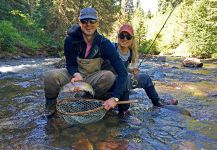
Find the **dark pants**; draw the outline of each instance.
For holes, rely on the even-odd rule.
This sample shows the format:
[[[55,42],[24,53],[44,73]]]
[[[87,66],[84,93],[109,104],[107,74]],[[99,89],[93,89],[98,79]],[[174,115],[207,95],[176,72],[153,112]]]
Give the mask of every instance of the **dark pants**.
[[[134,76],[131,74],[128,76],[128,80],[125,87],[127,87],[126,88],[123,93],[120,99],[120,101],[125,101],[129,100],[129,91],[132,89],[139,88],[143,88],[145,91],[150,100],[152,101],[153,105],[157,105],[159,100],[160,99],[152,81],[149,75],[147,75],[143,73],[140,73]],[[120,113],[121,112],[128,110],[130,106],[129,104],[121,104],[123,105],[118,105],[118,109]],[[134,85],[133,87],[133,83],[134,81]],[[134,79],[131,79],[132,78]]]
[[[140,73],[134,76],[130,75],[131,76],[129,77],[134,79],[130,79],[131,83],[131,87],[132,89],[137,88],[143,88],[146,92],[147,95],[151,101],[152,101],[153,105],[157,105],[159,100],[159,98],[158,94],[150,77],[150,76],[143,73]],[[134,83],[136,85],[133,85],[133,81]]]

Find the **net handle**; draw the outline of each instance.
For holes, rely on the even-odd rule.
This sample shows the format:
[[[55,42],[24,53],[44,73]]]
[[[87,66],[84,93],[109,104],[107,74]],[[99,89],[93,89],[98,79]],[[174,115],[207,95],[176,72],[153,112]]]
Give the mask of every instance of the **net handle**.
[[[97,108],[91,110],[78,112],[74,113],[70,113],[59,111],[60,110],[56,109],[59,113],[66,115],[83,115],[88,113],[95,112],[99,110],[104,109],[104,106],[101,106]],[[137,100],[129,100],[127,101],[118,101],[117,103],[118,105],[121,104],[125,104],[136,103],[139,101]],[[101,101],[100,99],[99,101]]]
[[[139,101],[137,100],[129,100],[127,101],[119,101],[117,102],[118,106],[120,104],[126,104],[137,103]]]

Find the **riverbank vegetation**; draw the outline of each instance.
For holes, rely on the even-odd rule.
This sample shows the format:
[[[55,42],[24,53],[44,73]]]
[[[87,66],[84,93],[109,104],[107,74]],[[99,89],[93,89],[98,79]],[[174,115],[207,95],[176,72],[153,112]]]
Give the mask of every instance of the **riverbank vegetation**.
[[[89,0],[19,0],[15,1],[11,0],[2,0],[0,4],[0,58],[7,56],[23,54],[32,55],[42,54],[43,55],[57,55],[62,53],[64,37],[65,37],[67,29],[73,24],[77,22],[77,18],[79,15],[79,10],[84,7],[92,6],[96,8],[99,14],[100,20],[100,25],[99,32],[113,41],[115,41],[117,36],[117,30],[120,25],[125,22],[130,22],[134,25],[135,35],[138,40],[139,51],[143,53],[160,54],[158,53],[171,54],[179,56],[192,56],[202,58],[217,57],[217,21],[217,15],[216,11],[217,7],[217,0],[158,0],[158,11],[154,13],[152,12],[144,12],[141,7],[139,0],[107,0],[105,1]],[[172,13],[167,22],[165,22],[171,12]]]

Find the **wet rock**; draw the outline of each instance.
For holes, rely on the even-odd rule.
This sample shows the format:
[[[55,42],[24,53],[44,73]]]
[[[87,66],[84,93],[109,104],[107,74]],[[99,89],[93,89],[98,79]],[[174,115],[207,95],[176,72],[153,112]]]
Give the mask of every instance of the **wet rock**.
[[[162,70],[157,70],[155,71],[153,77],[154,75],[154,79],[158,80],[162,80],[165,76],[166,78],[166,74],[164,74]]]
[[[180,114],[187,116],[191,116],[191,113],[187,110],[184,108],[178,106],[172,105],[166,105],[162,107],[165,109],[167,109]]]
[[[19,56],[12,56],[12,59],[21,59],[23,57]]]
[[[160,56],[158,57],[157,57],[156,61],[159,62],[166,62],[167,60],[166,56]]]
[[[93,146],[90,141],[86,138],[82,138],[78,140],[79,141],[73,144],[72,145],[72,149],[75,150],[93,150]]]
[[[179,69],[177,66],[173,66],[170,68],[175,69]]]
[[[184,141],[179,145],[178,150],[197,150],[196,145],[193,143],[189,141]]]
[[[129,115],[131,116],[124,117],[120,117],[120,120],[123,122],[127,123],[131,126],[139,126],[143,123],[142,122],[140,119],[133,115]]]
[[[212,91],[214,92],[211,92],[207,95],[210,97],[217,97],[217,91]]]
[[[203,65],[202,61],[201,63],[200,60],[201,59],[193,58],[186,58],[182,63],[183,66],[186,67],[202,67]]]
[[[22,53],[19,55],[23,58],[30,58],[30,56],[24,53]]]
[[[98,144],[97,149],[98,150],[126,150],[128,146],[128,142],[126,141],[114,141],[109,140],[102,142]]]
[[[21,82],[17,83],[17,85],[18,85],[23,88],[27,88],[31,86],[30,83],[31,82],[26,81],[25,82]],[[15,84],[15,85],[16,85],[16,84]]]
[[[169,65],[170,64],[166,63],[161,66],[165,67],[169,67]]]
[[[121,141],[116,141],[109,139],[111,140],[107,140],[98,144],[97,146],[97,150],[142,150],[147,149],[145,148],[140,144],[135,142]]]
[[[59,113],[55,113],[51,118],[48,118],[47,125],[46,124],[46,129],[52,128],[56,130],[60,129],[64,129],[70,126],[63,118]]]
[[[183,86],[179,83],[175,82],[168,82],[167,81],[166,86],[172,87],[176,89],[181,89],[182,87]]]
[[[131,100],[135,99],[140,101],[139,102],[135,104],[131,104],[132,107],[131,108],[133,112],[140,112],[141,110],[146,111],[151,110],[153,106],[152,102],[151,101],[147,96],[145,90],[144,90],[140,88],[138,88],[131,90],[130,97]],[[132,106],[135,105],[135,107]]]

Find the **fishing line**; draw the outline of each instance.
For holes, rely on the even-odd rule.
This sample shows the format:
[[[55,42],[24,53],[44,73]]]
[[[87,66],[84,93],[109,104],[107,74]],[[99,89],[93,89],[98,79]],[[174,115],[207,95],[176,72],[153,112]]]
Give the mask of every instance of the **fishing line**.
[[[171,5],[174,6],[172,10],[165,21],[163,25],[159,31],[155,38],[151,44],[148,48],[147,51],[149,51],[153,45],[160,33],[164,27],[170,17],[174,10],[175,10],[176,6],[177,5],[173,4]],[[138,67],[139,68],[143,62],[145,58],[144,56],[142,60],[139,64]],[[177,3],[178,3],[178,2],[177,1]]]

